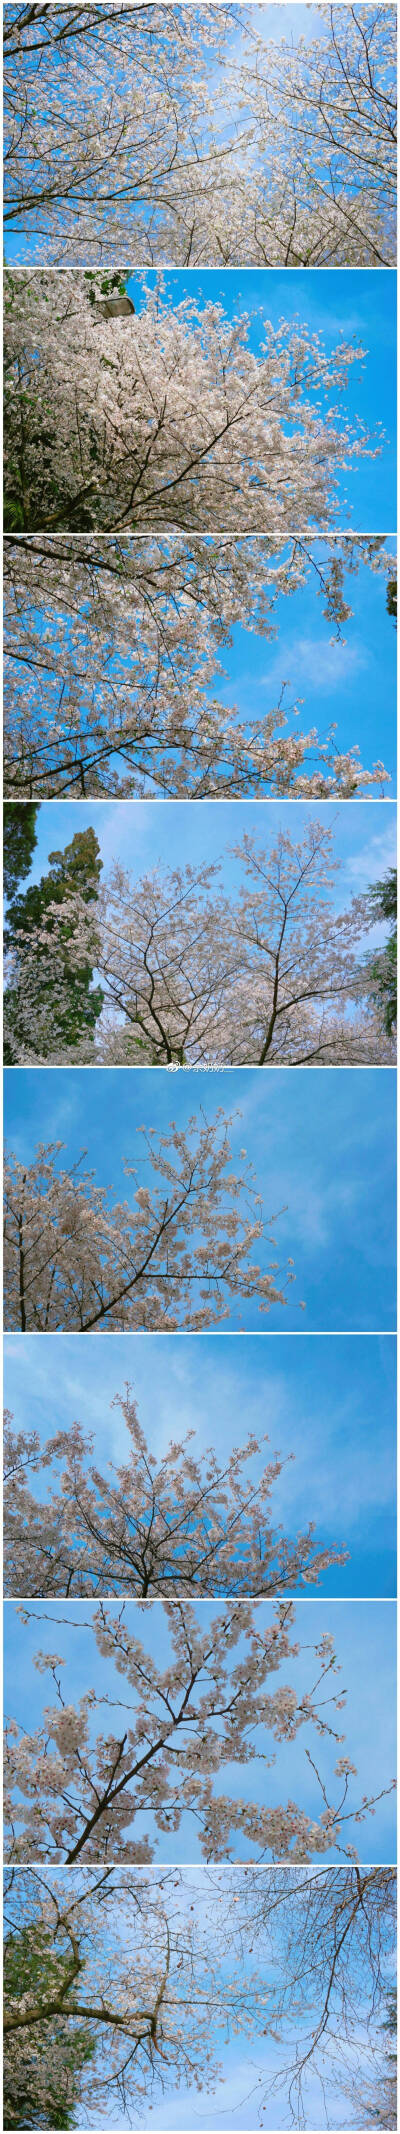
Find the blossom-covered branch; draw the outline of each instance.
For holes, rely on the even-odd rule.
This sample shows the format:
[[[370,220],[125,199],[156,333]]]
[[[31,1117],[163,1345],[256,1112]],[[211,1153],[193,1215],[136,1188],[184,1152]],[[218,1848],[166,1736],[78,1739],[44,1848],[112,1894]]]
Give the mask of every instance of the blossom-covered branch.
[[[86,840],[91,868],[94,832],[78,833],[58,861],[57,905],[52,900],[52,874],[11,908],[5,935],[11,949],[6,964],[4,1034],[6,1062],[74,1057],[112,1064],[160,1066],[389,1063],[395,1058],[393,1032],[387,1032],[378,989],[374,997],[365,950],[374,916],[368,892],[352,898],[348,911],[333,912],[331,894],[338,865],[334,857],[332,832],[312,816],[299,842],[282,828],[269,848],[247,832],[232,853],[242,869],[242,885],[227,895],[218,865],[152,870],[136,881],[117,860],[93,902],[92,873],[85,884]],[[101,988],[87,989],[94,962],[101,978]],[[67,861],[77,847],[82,860],[74,875]]]
[[[186,1134],[172,1122],[170,1133],[156,1137],[155,1130],[142,1128],[151,1183],[142,1184],[137,1166],[126,1163],[125,1172],[131,1182],[130,1200],[111,1206],[107,1189],[96,1184],[93,1172],[80,1173],[80,1160],[67,1171],[57,1166],[63,1143],[38,1148],[36,1161],[28,1166],[12,1155],[6,1162],[4,1249],[6,1326],[23,1330],[49,1331],[55,1328],[88,1332],[103,1325],[158,1330],[188,1326],[197,1331],[230,1317],[230,1300],[254,1299],[260,1312],[268,1312],[272,1304],[285,1305],[287,1289],[295,1278],[291,1256],[282,1267],[274,1255],[267,1266],[251,1256],[264,1239],[275,1255],[276,1241],[265,1218],[246,1149],[241,1150],[239,1168],[231,1169],[230,1123],[220,1106],[211,1121],[192,1116]]]
[[[181,1442],[170,1441],[165,1456],[157,1461],[143,1431],[130,1386],[115,1400],[128,1432],[128,1455],[118,1467],[111,1461],[103,1472],[94,1458],[94,1441],[76,1422],[41,1445],[37,1433],[13,1432],[11,1417],[6,1414],[4,1437],[5,1469],[4,1502],[5,1581],[8,1592],[26,1596],[148,1595],[177,1594],[280,1594],[297,1586],[318,1585],[325,1567],[346,1561],[346,1551],[316,1545],[314,1521],[292,1541],[271,1524],[270,1497],[284,1465],[282,1456],[267,1457],[268,1435],[260,1440],[250,1432],[246,1442],[219,1461],[212,1447],[196,1459],[192,1429]],[[41,1479],[51,1470],[47,1500],[33,1493],[33,1477]],[[257,1453],[264,1460],[261,1473],[254,1472]]]
[[[79,2124],[94,2128],[105,2110],[137,2124],[154,2104],[183,2086],[188,2093],[210,2092],[210,2110],[232,2079],[236,2039],[241,2045],[238,2103],[250,2111],[250,2125],[263,2125],[267,2099],[277,2093],[285,2127],[312,2124],[316,2082],[328,2127],[349,2126],[349,2077],[371,2080],[376,2062],[379,2027],[395,1960],[395,1870],[349,1867],[240,1867],[140,1869],[125,1867],[10,1868],[5,1877],[5,1987],[6,2125],[16,2125],[21,2088],[37,2099],[41,2125],[53,2125],[49,2080],[59,2079],[67,2099],[65,2056],[80,2022],[96,2043],[80,2081]]]
[[[250,706],[246,721],[217,694],[222,652],[237,624],[270,640],[277,634],[277,602],[311,585],[338,646],[338,681],[340,677],[340,645],[351,616],[345,576],[356,578],[361,565],[392,585],[397,565],[384,540],[333,536],[318,542],[299,536],[274,544],[265,539],[169,536],[91,538],[9,536],[4,543],[5,628],[5,781],[10,797],[109,795],[193,798],[283,795],[348,798],[386,783],[383,763],[363,771],[357,748],[339,753],[335,732],[301,731],[296,690],[290,731],[290,700],[283,680],[279,700],[269,712]]]
[[[62,7],[41,6],[30,9],[19,3],[5,8],[5,145],[6,220],[17,256],[24,262],[118,266],[126,255],[139,265],[389,265],[395,262],[396,11],[393,6],[320,5],[314,12],[315,30],[311,36],[306,7],[297,9],[296,37],[286,38],[281,24],[270,38],[270,9],[220,5],[101,7]]]
[[[349,1821],[363,1822],[378,1798],[353,1791],[357,1768],[341,1747],[345,1740],[338,1719],[346,1699],[336,1683],[338,1665],[332,1633],[308,1637],[310,1603],[300,1602],[298,1620],[292,1600],[276,1602],[273,1614],[263,1601],[241,1599],[214,1608],[209,1603],[191,1604],[186,1600],[122,1602],[116,1614],[105,1601],[92,1608],[89,1618],[74,1615],[71,1601],[61,1626],[77,1645],[77,1661],[87,1675],[99,1654],[102,1673],[76,1702],[74,1695],[74,1655],[39,1648],[34,1663],[40,1674],[50,1675],[56,1700],[45,1705],[42,1724],[30,1731],[11,1716],[5,1724],[5,1808],[7,1856],[16,1859],[116,1860],[123,1855],[142,1863],[152,1859],[174,1833],[175,1858],[182,1824],[189,1815],[201,1854],[208,1862],[238,1857],[308,1860],[326,1852],[358,1857],[347,1831]],[[266,1773],[276,1758],[268,1742],[293,1743],[301,1730],[332,1746],[335,1762],[329,1777],[321,1772],[307,1744],[304,1752],[315,1790],[315,1814],[291,1798],[285,1804],[251,1798],[251,1779],[239,1797],[229,1778],[229,1768],[239,1765],[242,1775],[251,1763]],[[282,1680],[274,1691],[268,1678],[306,1652],[310,1655],[307,1688]],[[61,1625],[54,1606],[37,1604],[39,1625],[56,1634]],[[25,1624],[37,1613],[26,1603],[19,1611]],[[110,1713],[111,1731],[104,1732],[103,1714]],[[154,1656],[164,1649],[166,1665]],[[94,1734],[96,1718],[102,1729]]]
[[[242,311],[230,318],[219,300],[202,303],[191,296],[169,303],[160,286],[145,290],[143,304],[135,316],[103,318],[84,274],[7,272],[5,292],[5,527],[28,532],[136,531],[169,528],[202,533],[218,530],[268,534],[271,540],[291,535],[294,526],[305,533],[328,531],[338,519],[340,476],[361,458],[377,456],[381,449],[381,430],[371,439],[363,422],[341,412],[351,369],[366,354],[360,343],[343,340],[329,353],[320,335],[284,318],[276,327],[264,315],[258,353],[250,347],[250,318]],[[341,497],[341,512],[348,516],[348,502]]]

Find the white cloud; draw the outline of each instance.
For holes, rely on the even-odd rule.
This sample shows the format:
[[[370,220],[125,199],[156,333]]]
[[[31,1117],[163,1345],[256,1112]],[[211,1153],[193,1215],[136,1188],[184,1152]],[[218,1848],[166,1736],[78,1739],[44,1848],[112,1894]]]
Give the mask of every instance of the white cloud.
[[[361,637],[353,636],[351,644],[322,642],[307,636],[298,636],[291,639],[287,637],[262,677],[262,685],[270,691],[272,686],[281,686],[283,673],[296,693],[303,696],[328,694],[335,695],[358,674],[368,669],[369,656]]]

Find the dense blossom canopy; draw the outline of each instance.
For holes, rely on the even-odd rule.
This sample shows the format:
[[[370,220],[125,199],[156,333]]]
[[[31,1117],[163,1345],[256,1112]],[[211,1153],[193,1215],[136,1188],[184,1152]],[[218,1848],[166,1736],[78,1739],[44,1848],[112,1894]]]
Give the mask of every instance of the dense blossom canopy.
[[[313,10],[316,30],[311,34],[307,6],[297,8],[296,37],[287,38],[274,7],[163,5],[28,7],[21,0],[5,7],[6,231],[9,224],[18,258],[39,263],[117,265],[128,255],[135,264],[390,265],[395,259],[395,162],[396,12],[392,5],[322,5]]]
[[[312,542],[304,534],[272,542],[265,538],[192,537],[168,534],[129,538],[8,537],[4,551],[5,617],[5,784],[11,798],[102,795],[194,798],[260,796],[349,798],[384,786],[387,775],[382,762],[363,770],[358,747],[339,753],[335,730],[328,735],[322,707],[318,729],[302,730],[299,711],[307,689],[307,673],[294,677],[294,702],[285,683],[286,654],[282,643],[282,684],[274,707],[265,712],[261,698],[240,718],[234,701],[227,702],[221,654],[237,625],[270,641],[278,634],[278,602],[312,585],[336,644],[339,684],[341,643],[352,618],[347,586],[363,565],[382,580],[382,628],[387,627],[383,601],[384,582],[394,585],[396,562],[383,539],[333,536]]]
[[[371,440],[359,415],[355,421],[341,409],[351,369],[366,354],[360,344],[343,340],[329,353],[320,334],[284,318],[275,327],[264,312],[258,353],[250,347],[250,319],[243,310],[231,317],[220,300],[198,301],[194,294],[169,303],[161,285],[145,289],[142,307],[130,318],[104,319],[91,304],[84,273],[7,273],[5,295],[5,521],[10,530],[83,532],[176,528],[191,532],[259,532],[277,540],[293,532],[328,531],[339,514],[350,517],[347,494],[343,500],[339,476],[366,455],[374,458],[380,450],[380,430]]]

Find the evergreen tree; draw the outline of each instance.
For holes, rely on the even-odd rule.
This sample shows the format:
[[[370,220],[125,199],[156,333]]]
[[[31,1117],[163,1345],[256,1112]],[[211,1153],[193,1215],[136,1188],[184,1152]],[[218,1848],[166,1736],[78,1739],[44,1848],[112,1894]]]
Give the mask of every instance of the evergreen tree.
[[[10,903],[5,930],[5,945],[13,960],[12,978],[4,994],[5,1033],[5,1064],[13,1064],[19,1045],[23,1047],[26,1024],[19,980],[18,952],[27,936],[41,934],[35,949],[35,983],[36,995],[45,1010],[51,997],[52,1051],[59,1038],[60,1048],[74,1047],[86,1036],[92,1035],[103,1004],[103,992],[101,986],[93,987],[93,965],[96,953],[96,934],[93,935],[92,958],[77,963],[70,950],[74,932],[72,903],[75,895],[87,905],[96,904],[102,863],[99,856],[99,843],[91,826],[83,832],[77,832],[64,850],[49,854],[49,871],[40,881]],[[67,906],[62,934],[57,925],[57,952],[62,986],[58,995],[49,953],[54,925],[51,906]],[[44,1035],[43,1054],[48,1049]]]
[[[392,577],[388,580],[386,601],[387,613],[397,621],[397,579]]]
[[[388,2038],[384,2056],[385,2062],[383,2073],[382,2096],[380,2102],[381,2124],[396,2127],[397,2087],[397,1994],[394,1986],[388,1993],[387,2015],[382,2027]]]
[[[374,2074],[370,2080],[359,2070],[349,2091],[355,2110],[355,2116],[351,2123],[354,2128],[375,2127],[386,2130],[395,2130],[397,2126],[397,2056],[396,2043],[397,2021],[397,2004],[396,1989],[388,1990],[386,2019],[379,2026],[381,2033],[386,2033],[388,2040],[383,2049],[381,2061],[376,2061]]]
[[[391,931],[383,949],[372,957],[370,964],[371,992],[375,998],[381,1001],[384,1011],[385,1032],[390,1036],[397,1023],[397,871],[392,867],[385,878],[374,885],[370,891],[371,917],[378,920],[391,922]]]
[[[13,1933],[6,1940],[4,1962],[5,2007],[30,1995],[43,2003],[43,2020],[13,2033],[11,2042],[6,2043],[4,2074],[4,2125],[6,2129],[50,2127],[56,2129],[69,2129],[76,2124],[76,2106],[79,2100],[81,2070],[93,2056],[96,2041],[88,2023],[75,2025],[62,2011],[63,1991],[67,1995],[71,1967],[70,1956],[63,1950],[55,1951],[54,1940],[42,1925],[23,1927],[21,1934]],[[58,1995],[60,2010],[54,2011],[54,2002]],[[50,2003],[53,2013],[45,2014]]]
[[[36,830],[36,819],[38,812],[38,803],[5,803],[3,815],[3,855],[4,889],[7,900],[13,898],[21,880],[29,873],[33,852],[37,843]]]

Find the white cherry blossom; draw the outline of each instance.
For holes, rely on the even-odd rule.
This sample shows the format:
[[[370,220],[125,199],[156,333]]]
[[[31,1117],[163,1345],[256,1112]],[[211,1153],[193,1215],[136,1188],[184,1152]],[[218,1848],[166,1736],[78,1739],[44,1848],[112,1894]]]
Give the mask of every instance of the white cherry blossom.
[[[382,579],[383,630],[387,627],[384,612],[384,580],[395,577],[396,561],[382,539],[334,535],[314,541],[301,534],[281,540],[171,535],[128,538],[9,537],[5,543],[5,782],[9,797],[110,795],[190,798],[259,796],[347,798],[384,790],[387,774],[381,761],[363,770],[358,745],[340,753],[334,729],[328,734],[322,705],[317,728],[303,729],[301,698],[307,699],[307,674],[302,672],[285,684],[286,656],[282,646],[282,681],[274,707],[249,706],[246,718],[217,691],[224,674],[221,656],[236,624],[258,635],[272,641],[278,630],[278,604],[310,585],[314,590],[337,647],[338,685],[342,642],[352,618],[344,579],[365,567]]]
[[[237,1594],[280,1594],[289,1589],[318,1586],[325,1567],[347,1560],[343,1548],[318,1546],[313,1521],[292,1540],[271,1522],[271,1496],[284,1464],[282,1455],[268,1456],[268,1435],[259,1443],[253,1432],[221,1462],[210,1445],[201,1460],[196,1455],[193,1430],[189,1430],[181,1443],[170,1442],[164,1458],[157,1461],[146,1440],[130,1386],[114,1401],[125,1423],[128,1442],[127,1455],[119,1466],[110,1460],[103,1472],[96,1459],[94,1441],[76,1421],[52,1436],[42,1448],[37,1433],[13,1432],[11,1417],[6,1414],[4,1436],[5,1468],[4,1511],[5,1580],[8,1594],[83,1597],[88,1595]],[[253,1472],[258,1451],[264,1455],[261,1475]],[[48,1475],[48,1495],[43,1498],[43,1485]],[[39,1494],[34,1493],[34,1477],[39,1478]]]
[[[6,232],[10,224],[16,256],[28,262],[117,267],[128,257],[136,264],[322,266],[395,264],[395,141],[396,11],[392,5],[323,5],[314,9],[315,34],[311,37],[306,7],[297,8],[296,36],[289,41],[281,17],[274,37],[275,9],[246,6],[114,6],[109,10],[64,8],[61,37],[58,7],[29,11],[23,4],[5,7]]]
[[[381,425],[370,436],[361,417],[351,417],[343,406],[353,365],[360,365],[366,353],[361,344],[343,339],[329,352],[321,334],[288,317],[275,326],[267,317],[268,289],[264,290],[259,352],[250,347],[250,314],[226,310],[227,292],[203,303],[191,295],[168,302],[161,285],[145,288],[143,306],[130,318],[103,319],[91,305],[84,273],[7,271],[5,283],[5,524],[13,532],[157,531],[263,533],[278,541],[294,532],[328,532],[339,519],[355,521],[351,495],[339,479],[365,457],[376,458],[382,449]]]
[[[372,920],[369,893],[353,896],[348,909],[335,914],[329,897],[338,871],[332,831],[312,815],[301,839],[295,841],[284,827],[267,845],[248,833],[232,849],[242,868],[242,886],[227,895],[219,864],[153,869],[137,880],[117,860],[90,907],[81,893],[67,894],[62,903],[49,905],[41,926],[32,931],[14,930],[12,951],[6,960],[5,1037],[8,1061],[80,1059],[108,1064],[178,1066],[306,1064],[390,1064],[395,1058],[394,1039],[387,1036],[378,1001],[372,998],[367,949]],[[65,1042],[70,974],[89,965],[99,972],[105,1006],[93,1033],[85,1031],[75,1044]],[[149,1191],[141,1186],[135,1195],[137,1211],[148,1217]]]
[[[239,1599],[214,1607],[182,1600],[142,1601],[134,1605],[122,1600],[115,1614],[109,1602],[99,1601],[87,1619],[69,1603],[65,1618],[26,1603],[18,1609],[24,1623],[64,1624],[77,1649],[77,1662],[90,1670],[90,1642],[104,1664],[96,1683],[75,1701],[68,1692],[74,1678],[74,1653],[61,1674],[57,1655],[49,1654],[47,1668],[53,1694],[36,1729],[6,1727],[4,1764],[6,1848],[11,1859],[117,1860],[122,1857],[144,1864],[163,1851],[163,1834],[179,1837],[182,1820],[192,1816],[202,1857],[211,1862],[234,1858],[311,1860],[329,1851],[357,1858],[346,1828],[354,1815],[361,1824],[374,1806],[374,1799],[351,1788],[355,1766],[346,1755],[334,1764],[330,1783],[318,1769],[308,1738],[340,1748],[345,1738],[336,1723],[338,1661],[333,1640],[315,1639],[303,1601],[297,1613],[292,1599],[276,1602],[273,1614],[264,1601]],[[305,1756],[314,1775],[317,1813],[311,1814],[292,1798],[277,1805],[268,1798],[268,1769],[276,1760],[273,1744],[296,1742],[299,1732],[305,1735]],[[275,1687],[269,1678],[307,1651],[311,1678],[306,1691],[285,1680]],[[248,1767],[254,1763],[266,1772],[263,1800],[252,1800]],[[228,1781],[231,1766],[240,1766],[242,1793]],[[165,1649],[165,1629],[169,1635],[167,1665],[157,1661],[153,1650]],[[46,1668],[46,1653],[40,1647],[34,1663],[41,1674]],[[116,1693],[114,1675],[122,1678]]]
[[[46,1331],[57,1328],[87,1332],[107,1326],[161,1330],[187,1326],[197,1331],[229,1318],[232,1299],[240,1313],[241,1300],[254,1299],[260,1312],[268,1313],[273,1303],[285,1307],[288,1289],[295,1278],[292,1263],[279,1265],[275,1256],[276,1240],[257,1193],[255,1176],[250,1161],[231,1169],[230,1120],[219,1106],[212,1120],[191,1116],[186,1133],[172,1121],[170,1132],[156,1137],[154,1129],[138,1128],[153,1178],[145,1206],[137,1205],[137,1167],[126,1162],[125,1173],[131,1183],[129,1200],[112,1204],[106,1187],[97,1184],[93,1172],[82,1173],[79,1160],[68,1169],[59,1168],[63,1142],[38,1147],[36,1160],[29,1165],[11,1155],[5,1166],[4,1269],[6,1326],[11,1329]],[[264,1262],[265,1245],[270,1258]]]

